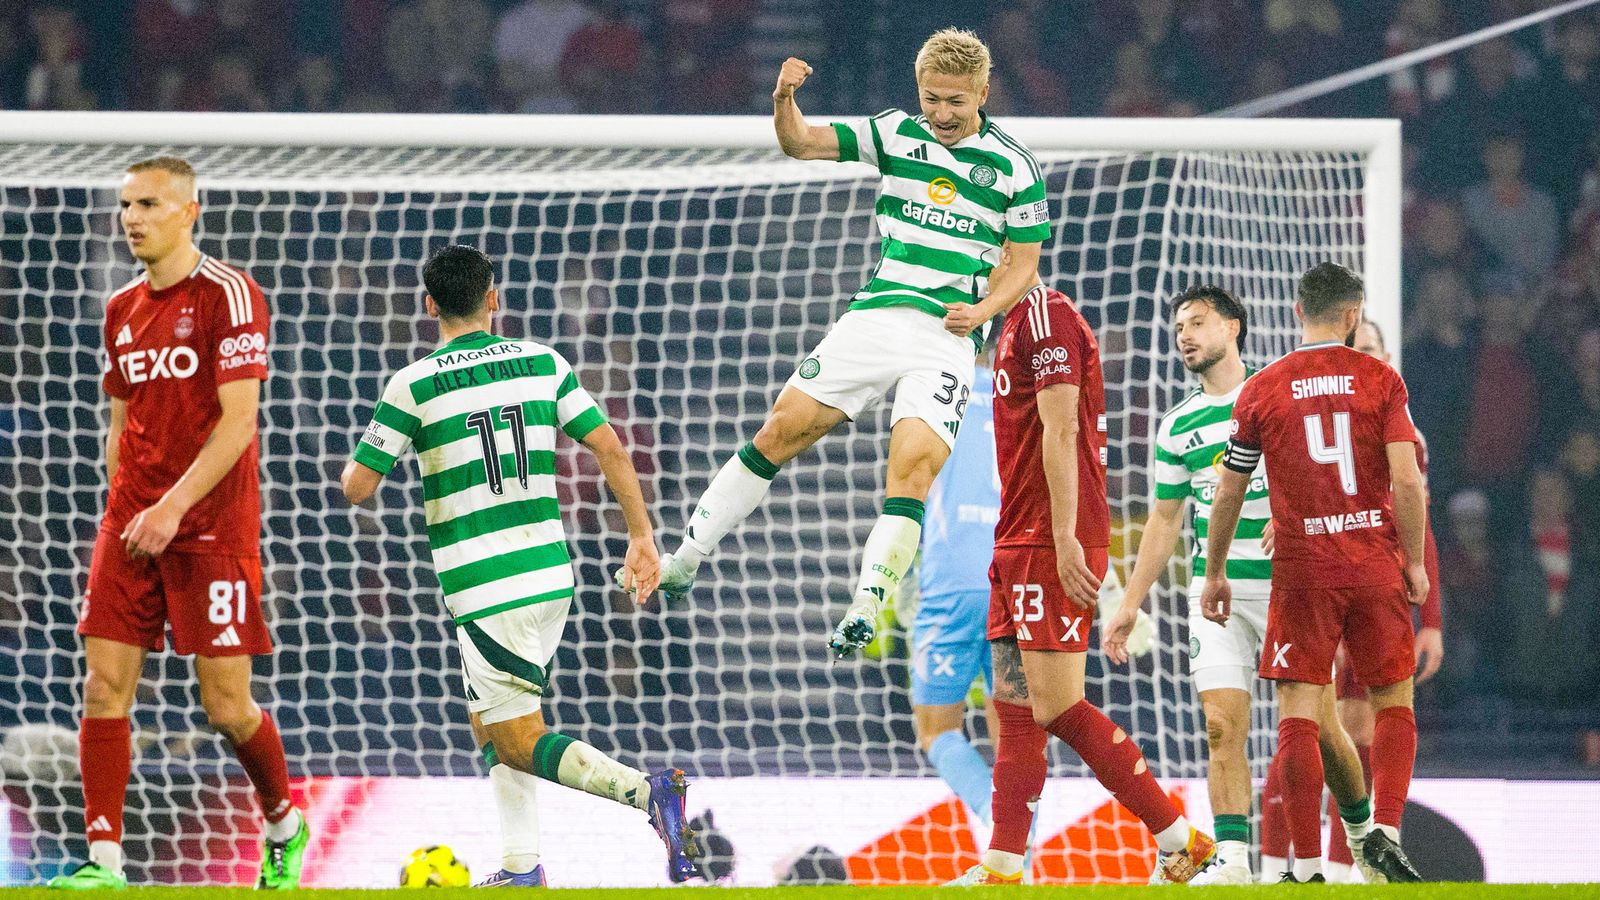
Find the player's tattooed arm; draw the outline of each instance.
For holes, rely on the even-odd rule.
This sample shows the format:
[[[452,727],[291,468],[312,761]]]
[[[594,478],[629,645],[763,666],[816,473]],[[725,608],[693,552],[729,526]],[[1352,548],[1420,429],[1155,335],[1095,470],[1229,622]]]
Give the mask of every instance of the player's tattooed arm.
[[[994,687],[994,700],[1021,705],[1028,705],[1030,698],[1019,649],[1013,638],[1002,638],[991,641],[993,667],[995,676]]]

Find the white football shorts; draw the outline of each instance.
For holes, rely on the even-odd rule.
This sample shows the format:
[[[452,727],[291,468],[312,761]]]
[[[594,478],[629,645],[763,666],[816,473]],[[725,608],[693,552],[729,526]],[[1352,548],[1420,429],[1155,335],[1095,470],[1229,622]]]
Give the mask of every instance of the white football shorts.
[[[852,420],[893,391],[892,424],[909,417],[927,422],[952,448],[974,377],[975,349],[971,339],[957,336],[945,330],[941,319],[907,306],[846,311],[790,377],[787,384],[824,404],[839,409]]]
[[[1203,617],[1200,599],[1204,584],[1203,578],[1190,582],[1188,622],[1190,630],[1189,663],[1191,680],[1197,693],[1224,688],[1252,691],[1267,625],[1268,600],[1234,599],[1227,625],[1219,625]]]
[[[484,724],[493,724],[532,714],[540,709],[542,697],[547,689],[549,667],[566,625],[572,602],[569,598],[528,605],[457,625],[469,709],[478,715]]]

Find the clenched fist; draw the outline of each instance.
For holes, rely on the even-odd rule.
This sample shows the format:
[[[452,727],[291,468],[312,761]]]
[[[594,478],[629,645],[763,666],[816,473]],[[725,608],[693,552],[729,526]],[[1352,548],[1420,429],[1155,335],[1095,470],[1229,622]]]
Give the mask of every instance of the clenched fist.
[[[804,61],[790,56],[782,65],[773,94],[773,99],[780,102],[792,98],[795,92],[806,80],[813,70],[811,66]]]

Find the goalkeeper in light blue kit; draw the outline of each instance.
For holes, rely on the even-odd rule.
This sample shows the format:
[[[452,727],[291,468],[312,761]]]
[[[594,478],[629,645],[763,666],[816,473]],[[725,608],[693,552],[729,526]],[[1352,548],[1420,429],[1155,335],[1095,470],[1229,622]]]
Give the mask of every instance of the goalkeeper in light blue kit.
[[[993,378],[989,367],[977,365],[963,425],[950,456],[930,492],[927,503],[919,568],[919,601],[912,629],[912,701],[918,742],[941,777],[987,827],[991,822],[991,768],[963,732],[968,694],[977,675],[983,674],[986,695],[992,687],[993,669],[986,629],[991,588],[988,575],[1000,502],[992,416]]]

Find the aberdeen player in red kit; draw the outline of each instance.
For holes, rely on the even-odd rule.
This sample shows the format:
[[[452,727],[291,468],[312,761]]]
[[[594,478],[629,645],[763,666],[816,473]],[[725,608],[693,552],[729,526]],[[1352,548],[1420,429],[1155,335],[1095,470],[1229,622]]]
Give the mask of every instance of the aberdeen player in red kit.
[[[271,717],[251,700],[251,655],[268,653],[272,647],[260,602],[261,583],[257,419],[260,385],[267,375],[268,310],[260,289],[249,276],[200,253],[191,234],[200,209],[193,169],[181,158],[161,157],[130,165],[121,188],[121,222],[132,254],[147,267],[143,275],[113,293],[106,307],[104,341],[109,360],[102,384],[112,403],[106,450],[110,493],[94,552],[78,630],[84,638],[87,673],[79,745],[90,861],[50,883],[55,888],[124,888],[121,845],[124,798],[130,775],[130,710],[147,653],[163,649],[165,628],[170,624],[175,652],[193,656],[202,705],[211,724],[229,740],[255,787],[268,823],[259,888],[297,887],[308,834],[304,818],[291,802],[283,745]]]
[[[1247,381],[1235,405],[1233,428],[1212,513],[1207,554],[1225,559],[1242,504],[1248,474],[1264,459],[1270,484],[1275,540],[1272,595],[1261,665],[1262,677],[1277,680],[1280,712],[1279,748],[1285,785],[1285,810],[1296,855],[1286,881],[1321,881],[1320,799],[1324,778],[1332,789],[1359,865],[1370,882],[1421,880],[1400,849],[1398,830],[1414,762],[1416,742],[1411,679],[1416,667],[1410,603],[1422,604],[1430,588],[1424,562],[1426,505],[1404,382],[1390,366],[1349,347],[1362,320],[1363,288],[1359,278],[1341,266],[1324,262],[1302,276],[1296,310],[1303,323],[1303,344]],[[1333,663],[1341,640],[1356,678],[1369,688],[1376,713],[1372,754],[1375,803],[1369,803],[1356,750],[1334,714]],[[1226,621],[1232,592],[1224,572],[1208,575],[1201,602],[1208,619]]]
[[[1008,314],[1000,336],[994,370],[994,429],[1001,480],[1001,507],[995,537],[988,633],[994,662],[994,704],[999,724],[993,780],[993,837],[981,863],[958,880],[958,884],[1006,884],[1020,881],[1033,812],[1047,775],[1046,745],[1052,733],[1070,745],[1092,769],[1101,783],[1151,830],[1165,856],[1162,865],[1169,880],[1185,882],[1212,860],[1213,840],[1192,828],[1155,781],[1135,741],[1084,697],[1086,657],[1098,588],[1108,568],[1109,520],[1105,478],[1105,400],[1097,343],[1088,324],[1066,295],[1037,286]]]

